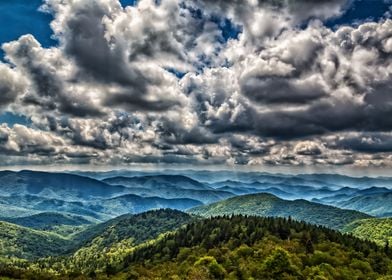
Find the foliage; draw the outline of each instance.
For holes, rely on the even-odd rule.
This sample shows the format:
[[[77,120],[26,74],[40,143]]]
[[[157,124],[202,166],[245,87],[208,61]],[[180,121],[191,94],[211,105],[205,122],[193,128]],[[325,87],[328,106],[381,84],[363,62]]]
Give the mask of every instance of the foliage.
[[[56,234],[34,230],[35,229],[26,228],[5,222],[0,222],[0,257],[9,258],[15,257],[23,259],[33,259],[41,257],[57,255],[63,251],[63,249],[67,247],[68,240]]]
[[[126,215],[103,224],[91,227],[84,237],[83,246],[71,255],[59,257],[50,257],[31,262],[22,261],[16,258],[0,259],[0,275],[12,279],[235,279],[339,279],[343,280],[360,279],[387,279],[392,272],[392,253],[372,242],[364,240],[323,227],[296,221],[292,219],[235,215],[197,219],[179,211],[169,210],[159,210],[136,215]]]
[[[392,266],[391,255],[386,255],[382,248],[373,243],[366,241],[322,227],[294,221],[290,219],[235,216],[210,218],[192,223],[171,234],[166,235],[153,243],[143,244],[130,254],[125,263],[124,267],[127,277],[137,275],[136,279],[312,279],[376,279],[381,276],[392,274]],[[309,241],[312,245],[312,250],[309,250]]]
[[[392,218],[381,218],[379,219],[367,219],[355,221],[346,226],[342,231],[351,233],[356,236],[363,239],[368,239],[374,241],[382,246],[386,245],[386,241],[390,243],[388,244],[392,244]]]
[[[335,207],[310,202],[303,200],[287,201],[270,194],[261,193],[263,194],[255,194],[240,196],[232,198],[205,206],[200,206],[189,210],[188,212],[205,217],[214,216],[236,214],[264,216],[290,217],[294,219],[324,226],[335,229],[340,229],[349,223],[359,219],[369,218],[370,216],[356,211],[339,209]]]

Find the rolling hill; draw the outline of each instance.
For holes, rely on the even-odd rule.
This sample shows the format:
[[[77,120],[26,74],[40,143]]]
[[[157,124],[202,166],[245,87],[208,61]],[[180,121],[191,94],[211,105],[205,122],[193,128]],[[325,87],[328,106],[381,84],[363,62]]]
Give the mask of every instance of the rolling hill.
[[[0,257],[0,276],[6,276],[10,279],[173,279],[229,279],[306,279],[385,279],[380,276],[391,274],[392,254],[383,250],[374,243],[356,238],[351,235],[344,235],[334,230],[288,219],[282,218],[247,216],[214,217],[205,219],[193,217],[185,213],[173,210],[159,210],[133,215],[125,215],[101,224],[91,226],[83,232],[78,234],[67,240],[59,238],[54,235],[6,223],[0,223],[1,235],[8,243],[0,243],[4,249]],[[22,256],[31,260],[37,257],[37,252],[51,256],[62,253],[61,256],[40,259],[32,262],[21,262],[6,256]],[[11,246],[18,241],[23,247]],[[19,240],[11,240],[12,236],[17,236]],[[70,243],[74,246],[71,252]]]
[[[20,226],[6,222],[0,222],[0,257],[7,258],[13,257],[32,260],[37,258],[57,255],[62,253],[64,249],[68,246],[69,240],[63,238],[56,234],[39,231],[33,229]]]
[[[106,183],[113,185],[119,185],[126,186],[129,193],[141,196],[148,197],[154,196],[167,199],[171,199],[186,198],[200,201],[207,204],[235,196],[232,192],[225,190],[220,190],[209,187],[207,184],[203,184],[197,181],[184,176],[176,175],[154,175],[156,176],[132,177],[131,178],[125,177],[117,177],[107,178],[103,180]]]
[[[159,239],[155,242],[141,245],[126,258],[124,269],[114,276],[135,279],[264,279],[276,280],[291,279],[295,280],[308,279],[385,279],[381,277],[390,273],[391,258],[372,243],[359,240],[351,236],[341,234],[331,230],[289,220],[277,218],[270,218],[234,216],[230,217],[217,217],[194,222],[174,232]]]
[[[200,182],[185,176],[181,175],[165,175],[152,175],[132,177],[123,177],[123,176],[107,178],[101,181],[113,185],[121,185],[129,187],[138,186],[142,186],[148,188],[152,188],[158,185],[177,186],[183,189],[202,190],[211,190],[212,188]]]
[[[357,196],[348,200],[338,202],[335,206],[342,208],[356,210],[376,216],[381,217],[387,217],[392,216],[392,192],[383,192],[369,195],[365,195]]]
[[[171,231],[195,219],[188,214],[180,211],[168,209],[161,209],[159,210],[153,210],[133,215],[129,214],[120,216],[103,223],[91,226],[84,231],[74,236],[73,239],[81,244],[78,246],[89,244],[98,238],[104,241],[100,244],[105,247],[109,247],[115,243],[132,237],[134,244],[138,244],[144,241],[155,238],[160,234],[169,231]]]
[[[336,207],[329,206],[302,200],[287,201],[270,194],[260,193],[262,194],[254,194],[235,197],[219,202],[204,206],[200,206],[189,210],[188,212],[197,215],[205,217],[237,214],[263,216],[291,217],[294,219],[325,226],[335,229],[341,229],[350,222],[360,219],[370,218],[371,216],[357,211],[349,210],[343,210]]]
[[[10,223],[34,229],[46,231],[55,231],[59,227],[66,226],[75,227],[89,225],[93,224],[94,221],[85,218],[81,216],[57,213],[49,212],[42,212],[44,213],[35,214],[27,217],[9,218],[1,219]]]
[[[374,241],[381,246],[385,246],[387,240],[392,245],[392,218],[386,218],[380,219],[382,218],[373,219],[367,219],[355,221],[349,224],[343,228],[343,232],[350,233],[360,238]]]
[[[135,245],[148,240],[156,238],[159,234],[176,229],[189,222],[195,219],[188,214],[174,210],[167,209],[146,212],[136,215],[123,215],[103,223],[86,225],[89,221],[84,220],[82,217],[72,216],[55,213],[44,213],[28,217],[12,219],[12,221],[25,225],[23,226],[6,222],[0,222],[0,257],[10,258],[33,259],[42,257],[55,256],[67,253],[74,252],[76,257],[83,253],[95,251],[96,256],[113,246],[123,246],[127,251]],[[83,230],[76,231],[65,238],[55,233],[57,227],[66,225],[75,227],[84,225]],[[72,260],[76,261],[77,257]]]
[[[113,218],[125,214],[136,214],[156,209],[160,209],[169,208],[177,210],[185,210],[197,206],[202,205],[202,202],[195,200],[185,198],[173,199],[166,199],[158,197],[143,197],[131,194],[121,196],[117,197],[99,201],[95,203],[90,203],[89,208],[102,213],[109,215]]]
[[[32,171],[26,171],[14,172],[4,171],[0,173],[0,195],[5,196],[19,196],[28,195],[65,201],[85,201],[108,198],[121,195],[122,194],[126,194],[126,188],[121,186],[113,186],[97,180],[87,177],[64,173],[52,173]]]
[[[130,213],[134,214],[144,212],[152,209],[167,208],[171,208],[179,210],[184,210],[203,204],[199,201],[185,198],[183,199],[166,199],[158,197],[144,197],[128,194],[106,199],[100,199],[85,201],[66,201],[58,199],[29,195],[0,196],[0,206],[4,205],[1,209],[5,209],[0,214],[0,220],[9,217],[15,218],[28,216],[42,212],[54,212],[66,215],[74,215],[83,216],[85,219],[95,221],[105,221],[121,215]],[[14,205],[19,206],[16,210]]]

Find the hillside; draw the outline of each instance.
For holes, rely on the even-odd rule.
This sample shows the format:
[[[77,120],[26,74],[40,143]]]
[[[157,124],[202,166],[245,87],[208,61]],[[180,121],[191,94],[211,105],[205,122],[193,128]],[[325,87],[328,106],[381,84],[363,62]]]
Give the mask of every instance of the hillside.
[[[113,177],[102,180],[106,183],[113,185],[119,185],[126,186],[129,193],[140,196],[149,197],[154,197],[152,196],[168,199],[186,198],[200,201],[206,204],[214,202],[234,196],[234,194],[230,191],[214,189],[205,184],[203,184],[197,181],[184,176],[176,175],[154,175],[156,176],[132,177],[131,178],[125,177]]]
[[[32,229],[5,222],[0,222],[0,258],[14,257],[24,259],[33,259],[41,257],[52,256],[62,253],[67,246],[69,241],[55,234],[39,231]]]
[[[181,187],[182,189],[203,190],[211,190],[212,188],[200,182],[183,175],[167,175],[162,174],[158,175],[151,175],[132,177],[126,177],[122,176],[107,178],[102,181],[112,185],[121,185],[129,187],[136,186],[141,186],[149,188],[154,187],[158,185],[177,186]]]
[[[62,267],[88,273],[93,271],[98,272],[104,271],[111,266],[118,266],[123,258],[133,250],[135,246],[144,242],[155,239],[161,234],[175,230],[196,219],[187,214],[176,210],[165,209],[142,213],[137,215],[124,215],[104,223],[92,226],[82,232],[75,235],[71,240],[72,244],[71,255],[65,258],[62,258],[60,262]],[[43,259],[43,263],[48,262]]]
[[[0,204],[5,206],[0,209],[4,209],[1,214],[3,218],[12,217],[18,218],[17,213],[22,217],[34,215],[38,212],[53,212],[60,213],[64,215],[79,216],[83,216],[84,219],[96,221],[106,221],[120,215],[130,213],[135,214],[147,211],[152,209],[167,208],[171,208],[180,210],[184,210],[203,204],[199,201],[188,199],[166,199],[158,197],[144,197],[128,194],[106,199],[99,199],[88,201],[78,200],[80,201],[66,201],[58,199],[29,195],[0,196]],[[18,205],[20,211],[16,211],[13,205]]]
[[[64,173],[52,173],[32,171],[29,171],[14,172],[0,172],[0,195],[7,196],[11,195],[12,196],[30,195],[66,201],[91,200],[114,197],[126,193],[126,188],[121,186],[112,186],[103,182],[87,177]]]
[[[161,209],[159,210],[154,210],[134,215],[129,214],[120,216],[103,223],[91,226],[84,231],[74,236],[72,240],[79,242],[79,246],[87,245],[94,241],[94,239],[101,239],[104,241],[100,244],[104,247],[109,247],[115,243],[129,238],[133,238],[133,243],[138,244],[144,241],[154,238],[160,234],[177,228],[184,224],[193,220],[193,218],[188,214],[176,210],[166,209]]]
[[[75,253],[73,261],[77,262],[80,255],[87,253],[98,255],[114,246],[130,249],[135,245],[150,239],[156,238],[159,234],[176,229],[194,219],[186,213],[168,209],[147,212],[137,215],[124,215],[100,224],[87,226],[82,218],[52,213],[44,213],[30,217],[13,219],[14,222],[18,222],[25,225],[26,227],[6,222],[0,222],[0,257],[14,257],[24,259],[31,259],[59,255],[71,252]],[[68,234],[67,238],[62,237],[58,234],[53,233],[60,231],[65,232],[64,226],[73,227],[73,234]],[[45,221],[49,223],[45,227]],[[51,223],[52,227],[48,228]],[[84,225],[79,228],[76,227]]]
[[[392,264],[391,256],[372,243],[322,227],[318,227],[301,222],[279,218],[233,216],[231,217],[217,217],[193,221],[173,232],[160,236],[154,240],[139,245],[128,251],[124,251],[121,247],[107,253],[106,262],[100,262],[100,257],[108,251],[103,250],[97,253],[86,252],[79,257],[86,261],[84,265],[94,270],[85,272],[67,258],[59,259],[48,259],[27,265],[19,266],[0,265],[0,275],[7,275],[10,279],[19,278],[46,279],[145,279],[267,279],[275,280],[284,279],[302,280],[307,279],[389,279],[380,277],[390,275]]]
[[[41,213],[29,216],[16,218],[12,218],[2,219],[5,221],[22,226],[31,228],[39,230],[50,230],[57,226],[63,225],[72,226],[77,226],[93,224],[91,220],[88,220],[81,216],[65,214],[48,212],[43,212],[45,213]]]
[[[362,239],[371,240],[377,242],[381,246],[385,246],[387,241],[392,245],[392,218],[386,218],[382,219],[380,218],[378,219],[367,219],[355,221],[351,223],[344,227],[343,232],[350,233]]]
[[[366,195],[358,196],[348,200],[337,203],[336,204],[337,207],[356,210],[380,217],[387,217],[392,216],[392,192],[381,192],[383,193],[378,193],[370,195]]]
[[[296,200],[292,201],[284,200],[270,194],[260,193],[262,194],[254,194],[235,197],[219,202],[191,209],[187,212],[205,217],[237,214],[262,216],[291,217],[294,219],[329,227],[333,229],[340,229],[349,223],[359,219],[370,218],[369,215],[356,211],[348,210],[344,210],[334,207],[310,202],[303,200]]]
[[[382,279],[378,276],[391,274],[391,258],[381,251],[373,244],[324,228],[318,228],[306,224],[284,219],[236,216],[232,217],[218,217],[195,222],[151,244],[142,245],[129,256],[125,263],[125,272],[116,275],[136,279],[169,279],[174,276],[180,279],[345,279]]]
[[[4,217],[15,217],[13,218],[30,216],[42,212],[53,212],[65,214],[78,215],[83,216],[89,219],[96,219],[102,221],[112,218],[113,217],[101,211],[103,207],[95,207],[94,205],[99,203],[102,200],[96,200],[89,203],[82,201],[66,201],[59,199],[42,197],[34,195],[13,195],[9,196],[0,196],[0,203],[4,206],[0,209],[5,210],[0,214]],[[12,205],[17,205],[20,210],[19,215],[15,214]]]
[[[392,254],[383,250],[374,243],[339,233],[330,229],[282,218],[248,217],[244,216],[216,217],[205,219],[194,219],[187,214],[171,210],[159,210],[136,215],[126,215],[103,224],[91,227],[85,234],[86,244],[71,255],[54,258],[47,258],[30,263],[21,263],[16,260],[10,260],[0,264],[0,276],[6,276],[10,279],[253,279],[375,279],[385,279],[380,277],[392,273]]]
[[[98,222],[99,221],[91,218],[87,219],[82,216],[59,213],[49,212],[42,212],[44,213],[34,214],[29,216],[13,218],[0,218],[2,220],[14,224],[29,228],[47,232],[56,233],[62,236],[67,238],[73,235],[78,232],[80,232],[90,225]]]
[[[104,213],[113,217],[129,213],[136,214],[155,209],[159,209],[168,208],[179,210],[186,210],[193,207],[198,206],[203,204],[202,202],[195,200],[186,198],[170,199],[166,199],[159,197],[143,197],[130,194],[117,197],[99,201],[99,202],[89,204],[91,209],[96,209],[96,211]]]

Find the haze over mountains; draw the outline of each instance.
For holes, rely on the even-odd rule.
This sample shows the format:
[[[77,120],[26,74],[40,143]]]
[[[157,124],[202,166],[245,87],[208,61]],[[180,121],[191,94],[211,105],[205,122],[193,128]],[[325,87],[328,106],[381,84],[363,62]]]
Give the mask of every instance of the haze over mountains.
[[[78,215],[91,222],[104,221],[123,214],[138,213],[153,209],[168,208],[183,210],[224,200],[235,196],[259,193],[271,194],[283,200],[295,200],[302,199],[307,200],[308,205],[321,204],[359,211],[372,216],[387,217],[392,214],[392,179],[384,177],[376,178],[363,177],[357,178],[339,175],[316,174],[312,175],[293,175],[241,172],[235,173],[224,171],[189,171],[144,172],[118,171],[99,173],[81,173],[77,174],[63,173],[49,173],[24,170],[19,172],[5,171],[0,172],[0,201],[1,217],[6,218],[22,217],[45,212],[56,212],[69,215]]]

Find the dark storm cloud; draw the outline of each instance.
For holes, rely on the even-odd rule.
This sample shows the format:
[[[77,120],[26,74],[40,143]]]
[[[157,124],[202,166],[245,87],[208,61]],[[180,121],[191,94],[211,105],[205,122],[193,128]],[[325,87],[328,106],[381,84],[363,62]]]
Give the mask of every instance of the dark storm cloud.
[[[128,60],[136,57],[138,53],[132,53],[130,57],[126,57],[125,46],[118,44],[111,44],[105,37],[105,27],[102,22],[104,16],[110,13],[95,1],[89,2],[81,2],[73,7],[70,12],[71,16],[66,22],[66,31],[63,35],[64,48],[67,55],[71,56],[80,68],[78,75],[90,75],[99,83],[116,83],[125,88],[119,93],[107,97],[105,103],[109,106],[115,106],[119,105],[132,110],[139,108],[147,110],[165,110],[173,104],[163,101],[149,102],[144,98],[148,90],[147,86],[153,84],[159,85],[159,81],[154,80],[143,74],[140,70],[135,67],[130,67]]]
[[[105,105],[110,106],[115,106],[123,109],[130,112],[139,110],[142,111],[165,111],[171,108],[171,107],[180,105],[179,101],[169,99],[165,100],[164,99],[160,100],[152,101],[147,99],[142,95],[138,91],[136,94],[135,90],[141,90],[132,88],[127,91],[122,91],[117,93],[110,97],[105,100]]]
[[[201,128],[197,127],[189,131],[187,131],[180,127],[176,127],[174,123],[166,123],[166,125],[159,127],[157,131],[165,142],[171,144],[189,144],[200,145],[217,143],[219,138],[218,136],[213,134],[208,130]]]
[[[83,1],[68,3],[53,1],[48,1],[45,9],[55,14],[55,34],[59,38],[65,56],[71,59],[79,67],[73,81],[79,83],[84,80],[88,80],[93,83],[100,84],[104,87],[109,87],[110,94],[106,94],[102,101],[105,106],[121,108],[130,111],[162,111],[179,104],[181,99],[173,98],[173,89],[166,88],[172,81],[168,80],[169,75],[164,69],[153,63],[157,60],[166,63],[172,61],[186,61],[180,40],[184,39],[180,31],[175,31],[179,12],[179,7],[167,1],[162,6],[135,8],[132,15],[125,13],[118,2],[102,0],[103,1]],[[166,18],[170,18],[174,21],[167,22]]]
[[[288,78],[274,77],[252,77],[250,78],[246,78],[241,85],[241,90],[248,98],[257,102],[268,103],[272,104],[276,103],[280,104],[289,103],[296,103],[300,104],[307,103],[310,101],[318,99],[327,95],[321,85],[286,79]]]
[[[146,91],[145,87],[148,82],[144,76],[138,71],[129,67],[121,45],[116,44],[111,48],[105,36],[105,28],[102,22],[103,18],[108,12],[100,5],[95,1],[83,1],[72,6],[70,13],[70,17],[65,22],[63,38],[65,53],[73,58],[80,68],[80,75],[90,75],[99,81],[104,82],[112,82],[134,87],[142,92]]]
[[[40,44],[30,35],[23,36],[17,41],[4,45],[4,49],[6,50],[7,58],[12,63],[22,70],[29,78],[35,90],[22,97],[25,104],[38,105],[49,111],[56,109],[63,113],[78,116],[98,116],[102,113],[82,98],[73,99],[73,95],[66,91],[66,87],[64,81],[56,74],[56,65],[52,65],[50,61],[44,61],[55,59],[54,54],[41,48]]]
[[[392,137],[391,133],[353,133],[344,136],[330,143],[331,148],[339,148],[361,152],[366,153],[379,153],[390,152],[392,149]]]
[[[58,148],[64,144],[63,140],[59,137],[54,136],[49,133],[44,132],[31,129],[25,127],[20,125],[16,125],[12,128],[10,128],[3,123],[0,127],[0,150],[2,154],[24,156],[27,154],[42,156],[40,155],[49,156],[55,156],[58,152]]]
[[[377,84],[372,88],[369,91],[364,98],[366,105],[364,116],[365,115],[366,119],[364,127],[368,127],[369,130],[384,131],[391,131],[392,129],[392,76],[391,79],[388,83]]]
[[[353,103],[349,100],[343,100],[335,99],[318,102],[305,109],[301,109],[273,111],[265,113],[258,113],[255,115],[257,131],[261,136],[273,137],[287,139],[349,130],[386,131],[392,130],[392,123],[389,117],[391,110],[391,104],[388,104],[389,95],[382,103],[372,102],[368,102],[364,104],[357,104]],[[377,98],[378,93],[372,93],[372,98]],[[365,96],[365,100],[370,101],[371,97]]]

